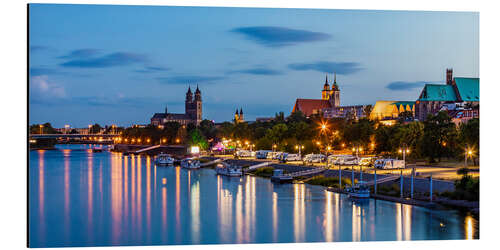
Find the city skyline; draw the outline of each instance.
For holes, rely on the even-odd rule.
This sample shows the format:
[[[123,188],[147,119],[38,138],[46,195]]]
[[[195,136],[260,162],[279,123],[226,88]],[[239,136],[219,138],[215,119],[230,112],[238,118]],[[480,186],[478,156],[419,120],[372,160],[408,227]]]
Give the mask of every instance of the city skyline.
[[[203,118],[218,121],[231,121],[235,108],[243,108],[246,120],[269,116],[281,111],[288,115],[291,111],[296,98],[320,98],[319,92],[328,72],[330,80],[336,71],[343,105],[373,104],[378,100],[416,100],[424,83],[445,82],[444,68],[454,68],[454,76],[479,77],[479,14],[471,12],[443,12],[282,9],[188,7],[29,4],[29,25],[30,60],[29,64],[30,124],[50,122],[57,128],[69,123],[74,127],[83,127],[95,123],[128,126],[132,124],[147,124],[152,114],[163,111],[166,104],[171,112],[182,112],[184,108],[184,91],[190,84],[193,89],[198,84],[203,94]]]

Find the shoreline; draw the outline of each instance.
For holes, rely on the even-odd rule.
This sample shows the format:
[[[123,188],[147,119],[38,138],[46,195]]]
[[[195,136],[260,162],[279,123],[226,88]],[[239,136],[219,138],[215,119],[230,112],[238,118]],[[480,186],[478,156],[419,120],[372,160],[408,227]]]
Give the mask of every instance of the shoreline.
[[[479,201],[453,200],[442,197],[434,197],[432,203],[427,197],[419,199],[413,199],[406,197],[398,197],[380,194],[376,194],[370,193],[370,198],[381,200],[422,207],[430,209],[437,209],[441,210],[452,209],[463,212],[467,212],[479,218]],[[278,163],[273,163],[268,166],[275,168],[277,167],[288,170],[292,172],[310,169],[310,166],[287,165]],[[311,185],[325,187],[323,188],[327,191],[343,194],[347,193],[342,189],[320,185],[311,184],[301,181],[300,183]],[[238,160],[234,159],[229,159],[232,161],[256,162],[251,160],[245,159]],[[269,179],[272,177],[256,175],[250,172],[251,175],[263,178]],[[217,157],[201,157],[204,158],[219,158]],[[323,173],[314,176],[324,175]],[[295,179],[293,183],[298,183]],[[365,177],[367,174],[363,174]],[[406,183],[406,176],[405,181]]]

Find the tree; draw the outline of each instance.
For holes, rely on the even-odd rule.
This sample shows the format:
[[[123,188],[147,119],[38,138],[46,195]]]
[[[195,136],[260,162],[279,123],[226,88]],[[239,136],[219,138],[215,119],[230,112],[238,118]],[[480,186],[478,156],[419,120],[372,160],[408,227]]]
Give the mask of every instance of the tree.
[[[424,123],[424,131],[422,141],[420,148],[423,155],[429,158],[430,162],[434,162],[437,157],[439,161],[443,156],[448,156],[452,153],[456,146],[457,133],[455,124],[451,120],[446,111],[441,111],[435,115],[430,114],[427,118]]]
[[[397,148],[401,147],[405,145],[410,149],[412,153],[408,156],[415,158],[421,154],[419,148],[424,132],[424,125],[420,122],[412,122],[405,125],[401,125],[396,127],[393,135],[393,139],[391,143],[393,145],[392,152]]]
[[[187,140],[187,144],[190,146],[199,146],[200,148],[200,149],[204,150],[208,148],[208,144],[207,140],[203,135],[199,129],[195,128],[189,132]]]
[[[266,135],[272,142],[280,144],[278,143],[280,143],[285,139],[288,128],[286,124],[281,123],[276,125],[275,125],[270,129],[267,131]]]
[[[41,134],[39,133],[48,134],[60,134],[60,132],[59,132],[52,127],[51,123],[46,123],[42,124],[34,124],[29,127],[30,134]]]
[[[289,117],[287,119],[288,122],[305,122],[307,119],[303,113],[299,110],[296,111],[291,113]]]
[[[205,119],[200,122],[199,128],[202,133],[205,137],[210,139],[215,138],[216,134],[215,124],[212,121],[208,120]]]
[[[397,128],[396,126],[389,126],[381,125],[376,129],[375,134],[375,151],[379,154],[383,152],[392,152],[393,148],[391,139],[394,133]]]
[[[346,142],[356,145],[361,145],[365,146],[370,143],[371,137],[374,133],[374,123],[368,119],[363,118],[358,121],[353,123],[346,126],[343,132],[343,137]]]
[[[91,126],[89,130],[89,133],[92,134],[99,134],[102,128],[97,122],[96,124],[92,125]]]

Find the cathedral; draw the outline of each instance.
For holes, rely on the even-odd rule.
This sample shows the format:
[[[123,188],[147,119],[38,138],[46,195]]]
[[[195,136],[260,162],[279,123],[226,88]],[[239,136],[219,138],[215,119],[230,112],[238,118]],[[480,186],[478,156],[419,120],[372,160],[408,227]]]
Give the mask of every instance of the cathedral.
[[[156,126],[164,124],[168,122],[177,122],[182,125],[186,125],[190,123],[195,123],[193,124],[199,125],[202,119],[202,103],[201,92],[197,86],[193,99],[193,94],[189,86],[186,94],[185,107],[185,113],[183,114],[169,113],[166,106],[164,113],[155,113],[151,119],[151,124]]]
[[[325,82],[321,91],[321,99],[303,99],[299,98],[297,99],[293,108],[292,113],[294,112],[301,111],[306,117],[310,117],[312,115],[320,115],[326,118],[332,118],[339,117],[343,118],[350,114],[357,118],[365,117],[364,110],[367,105],[340,106],[340,89],[337,83],[336,79],[336,75],[334,72],[334,81],[330,84],[328,80],[328,74],[326,77]]]

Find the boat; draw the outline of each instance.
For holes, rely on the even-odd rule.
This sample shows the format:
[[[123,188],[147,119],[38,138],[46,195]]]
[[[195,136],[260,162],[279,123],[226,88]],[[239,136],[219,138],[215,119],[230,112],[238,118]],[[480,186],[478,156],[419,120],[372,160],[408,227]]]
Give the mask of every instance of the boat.
[[[200,168],[200,164],[199,160],[193,159],[195,158],[186,158],[182,160],[180,164],[181,167],[191,169],[196,169]]]
[[[217,174],[222,175],[234,177],[238,177],[242,176],[242,169],[240,166],[221,163],[223,164],[218,164],[215,170]]]
[[[359,181],[359,182],[354,185],[355,186],[348,187],[347,186],[346,191],[349,197],[352,198],[365,199],[370,197],[370,190],[367,184],[363,181]]]
[[[103,152],[103,149],[101,148],[96,148],[92,149],[92,152],[96,153],[99,152]]]
[[[174,162],[174,158],[173,158],[168,154],[161,153],[156,156],[156,160],[155,161],[157,165],[172,165]]]

